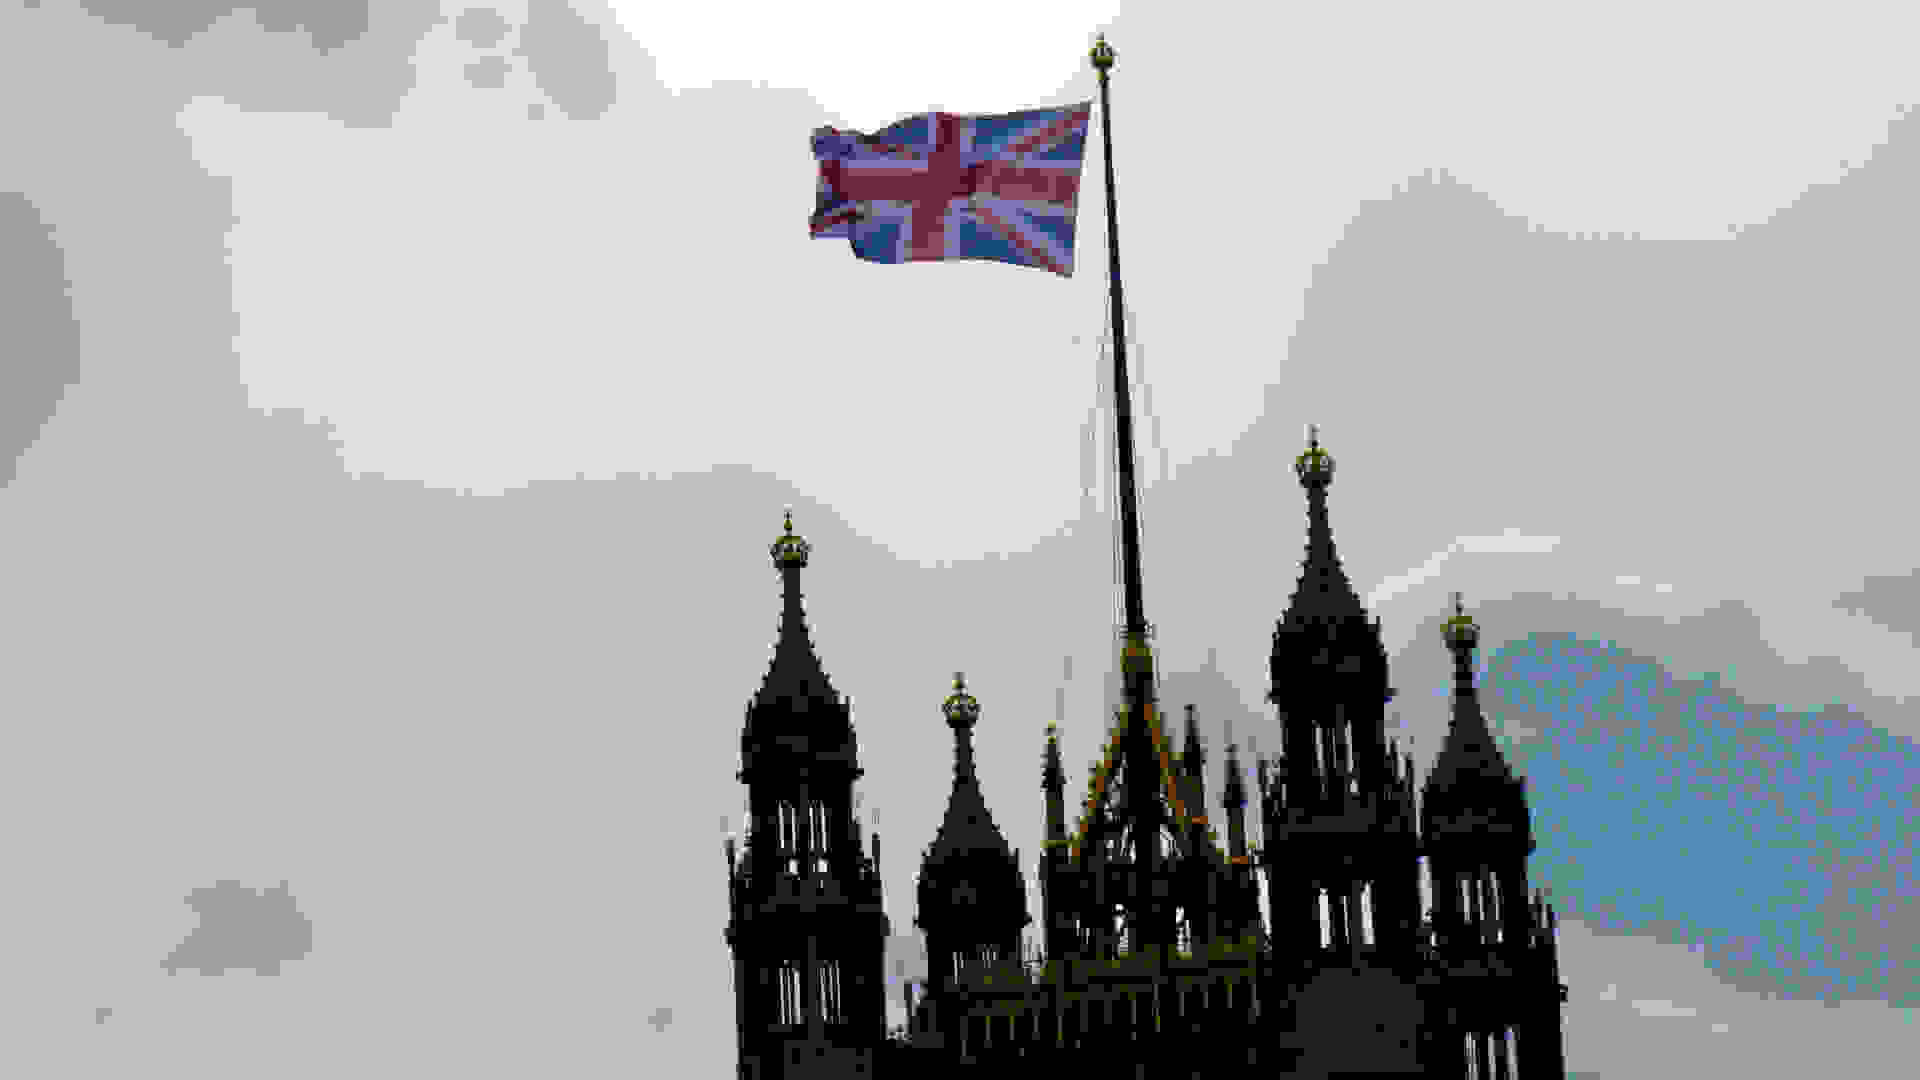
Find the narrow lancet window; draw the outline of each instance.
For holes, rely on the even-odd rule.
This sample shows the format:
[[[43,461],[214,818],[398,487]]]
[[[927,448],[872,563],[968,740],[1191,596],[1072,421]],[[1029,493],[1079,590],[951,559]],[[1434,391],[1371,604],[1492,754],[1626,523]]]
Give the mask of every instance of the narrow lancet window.
[[[827,871],[828,834],[828,818],[826,806],[819,802],[810,802],[808,809],[810,871],[818,875]]]
[[[840,996],[839,965],[838,960],[827,960],[819,968],[819,1010],[824,1023],[840,1023],[843,1019]]]
[[[785,873],[796,876],[799,872],[799,836],[797,815],[794,803],[783,801],[776,803],[778,830],[778,846],[780,863]]]
[[[799,969],[791,962],[783,962],[777,972],[779,997],[780,1021],[782,1025],[793,1026],[801,1023],[801,990]]]
[[[1489,870],[1486,877],[1489,921],[1491,928],[1492,940],[1497,943],[1503,941],[1502,911],[1501,911],[1497,877]]]

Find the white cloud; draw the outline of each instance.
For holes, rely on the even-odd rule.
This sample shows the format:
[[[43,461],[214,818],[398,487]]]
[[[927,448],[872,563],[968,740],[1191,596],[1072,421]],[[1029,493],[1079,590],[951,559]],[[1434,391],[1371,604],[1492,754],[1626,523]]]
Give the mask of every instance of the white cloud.
[[[1540,554],[1554,551],[1560,544],[1560,537],[1527,535],[1510,526],[1499,535],[1458,537],[1447,547],[1433,554],[1419,566],[1400,574],[1388,577],[1367,594],[1364,600],[1369,610],[1377,610],[1383,604],[1435,578],[1454,555],[1462,553],[1477,554]]]
[[[1437,576],[1442,567],[1462,547],[1457,540],[1453,545],[1432,555],[1421,565],[1399,575],[1392,576],[1384,580],[1366,596],[1365,603],[1369,610],[1377,610],[1380,605]]]
[[[1518,529],[1510,527],[1497,536],[1462,537],[1455,542],[1458,548],[1469,552],[1510,553],[1544,553],[1552,551],[1560,545],[1560,538],[1555,536],[1533,536],[1522,534]]]
[[[1691,1008],[1676,1005],[1671,1001],[1655,999],[1632,1000],[1631,1005],[1641,1017],[1666,1017],[1683,1018],[1697,1016],[1697,1011]]]
[[[806,90],[849,125],[864,130],[889,124],[904,110],[933,107],[965,112],[1006,111],[1028,107],[1056,92],[1062,75],[1062,59],[1083,54],[1093,33],[1117,14],[1116,0],[1054,0],[1038,5],[1022,0],[974,0],[962,18],[914,18],[893,0],[839,0],[826,20],[812,9],[779,0],[737,0],[724,4],[660,4],[644,0],[609,0],[617,20],[656,58],[658,79],[676,91],[733,80]]]

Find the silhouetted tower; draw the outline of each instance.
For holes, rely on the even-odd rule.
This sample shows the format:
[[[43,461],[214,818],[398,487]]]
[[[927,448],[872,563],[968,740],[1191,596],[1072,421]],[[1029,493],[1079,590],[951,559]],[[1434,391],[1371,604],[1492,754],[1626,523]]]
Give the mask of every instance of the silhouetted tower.
[[[1245,857],[1243,832],[1241,856],[1236,859],[1231,850],[1231,835],[1223,842],[1206,814],[1205,755],[1193,704],[1187,704],[1187,730],[1178,771],[1180,800],[1174,817],[1186,825],[1179,847],[1179,871],[1185,885],[1179,896],[1186,942],[1191,948],[1204,944],[1243,943],[1258,927],[1258,898],[1249,864]],[[1232,791],[1224,795],[1229,829],[1233,829]],[[1230,774],[1225,780],[1230,789],[1233,782]],[[1236,766],[1229,757],[1228,770]]]
[[[1061,761],[1057,723],[1048,725],[1044,752],[1041,784],[1045,806],[1044,840],[1039,874],[1043,916],[1043,951],[1049,962],[1060,963],[1077,949],[1076,915],[1080,907],[1069,871],[1071,865],[1065,807],[1065,777]]]
[[[1260,909],[1255,857],[1248,847],[1245,817],[1246,791],[1237,746],[1233,741],[1229,720],[1222,801],[1227,827],[1227,848],[1223,855],[1225,884],[1215,924],[1218,938],[1240,942],[1252,941],[1258,945],[1267,941]]]
[[[1194,705],[1188,703],[1185,707],[1186,719],[1186,726],[1181,759],[1182,773],[1188,777],[1197,780],[1203,777],[1204,767],[1204,752],[1197,730],[1196,709]]]
[[[1188,888],[1182,890],[1181,901],[1175,912],[1175,944],[1178,951],[1191,951],[1198,942],[1216,940],[1223,936],[1225,898],[1215,880],[1225,869],[1224,853],[1216,850],[1206,816],[1204,773],[1205,755],[1198,735],[1195,705],[1185,704],[1185,735],[1174,778],[1180,809],[1174,816],[1182,827],[1179,848],[1181,875],[1189,880]]]
[[[1451,1067],[1435,1076],[1473,1076],[1491,1080],[1558,1078],[1564,1075],[1560,1008],[1565,995],[1558,974],[1552,911],[1538,895],[1529,898],[1526,861],[1534,846],[1523,780],[1512,772],[1490,735],[1475,688],[1473,658],[1480,632],[1455,596],[1455,613],[1442,628],[1455,663],[1452,715],[1446,738],[1423,788],[1423,839],[1432,880],[1433,919],[1447,972],[1452,1015],[1446,1026],[1451,1052],[1435,1057]]]
[[[1226,816],[1230,857],[1237,861],[1248,857],[1245,822],[1246,791],[1236,744],[1232,738],[1230,717],[1227,732],[1227,748],[1222,800],[1221,804]]]
[[[959,1010],[948,1004],[955,981],[997,966],[1022,962],[1021,937],[1031,918],[1017,856],[993,821],[975,774],[972,733],[981,713],[978,701],[965,690],[963,676],[956,675],[954,691],[941,708],[955,735],[954,781],[946,813],[934,840],[925,853],[918,881],[916,923],[926,936],[928,955],[927,1003],[937,1042],[970,1058],[979,1047],[978,1033],[960,1031],[956,1023]]]
[[[1335,462],[1318,443],[1316,428],[1294,467],[1308,501],[1307,543],[1302,571],[1290,604],[1273,634],[1270,700],[1278,706],[1283,738],[1277,783],[1263,783],[1263,822],[1273,956],[1281,972],[1302,972],[1329,957],[1344,961],[1375,949],[1400,956],[1411,952],[1418,914],[1417,841],[1409,786],[1396,769],[1384,733],[1384,708],[1393,695],[1377,620],[1369,618],[1337,556],[1326,506]]]
[[[780,632],[768,673],[746,712],[738,779],[749,787],[749,833],[744,858],[736,860],[731,838],[727,843],[731,916],[725,935],[734,955],[741,1080],[768,1080],[798,1076],[873,1074],[873,1052],[885,1036],[883,957],[889,926],[882,909],[878,835],[870,861],[861,851],[859,830],[852,814],[853,783],[861,776],[849,704],[832,687],[810,641],[802,605],[800,574],[808,561],[810,545],[793,531],[789,510],[784,532],[771,546],[772,559],[784,583]]]

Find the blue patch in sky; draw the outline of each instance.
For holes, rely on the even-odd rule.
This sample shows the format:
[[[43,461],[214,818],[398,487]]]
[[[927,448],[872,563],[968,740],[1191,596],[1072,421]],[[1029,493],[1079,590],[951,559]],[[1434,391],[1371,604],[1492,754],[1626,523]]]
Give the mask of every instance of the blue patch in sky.
[[[1538,842],[1533,880],[1553,887],[1556,909],[1599,930],[1701,945],[1710,969],[1746,989],[1788,998],[1877,999],[1902,1007],[1920,1006],[1920,888],[1916,888],[1915,838],[1920,832],[1913,791],[1920,785],[1920,750],[1912,741],[1878,730],[1844,704],[1800,711],[1744,702],[1713,675],[1677,681],[1660,665],[1609,646],[1557,633],[1511,642],[1490,658],[1485,695],[1490,726],[1499,732],[1503,712],[1541,733],[1526,741],[1499,738],[1510,762],[1526,776]]]

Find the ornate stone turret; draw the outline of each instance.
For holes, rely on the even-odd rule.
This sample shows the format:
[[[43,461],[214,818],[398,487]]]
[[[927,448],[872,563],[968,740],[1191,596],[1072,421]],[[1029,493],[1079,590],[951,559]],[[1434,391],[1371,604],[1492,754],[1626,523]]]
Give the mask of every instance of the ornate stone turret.
[[[1524,1079],[1562,1076],[1560,1009],[1565,989],[1559,984],[1549,909],[1528,892],[1527,858],[1534,848],[1522,779],[1510,768],[1492,738],[1474,685],[1473,658],[1481,633],[1455,593],[1453,614],[1441,628],[1455,664],[1452,716],[1446,738],[1422,790],[1422,833],[1432,882],[1433,920],[1444,960],[1458,970],[1472,972],[1479,992],[1464,996],[1450,1041],[1458,1047],[1462,1036],[1479,1075],[1514,1075],[1511,1059],[1518,1046],[1518,1075]]]
[[[1190,777],[1202,777],[1204,768],[1204,753],[1198,733],[1194,705],[1188,703],[1185,707],[1186,717],[1186,728],[1181,759],[1182,771]]]
[[[1262,776],[1263,854],[1275,952],[1283,965],[1311,967],[1332,955],[1351,960],[1366,951],[1408,952],[1412,947],[1419,911],[1417,884],[1409,870],[1416,858],[1417,834],[1388,761],[1383,712],[1392,695],[1378,623],[1368,616],[1337,555],[1325,501],[1335,464],[1310,428],[1309,447],[1295,461],[1295,473],[1308,497],[1307,547],[1297,586],[1273,636],[1271,699],[1278,707],[1284,743],[1273,777]]]
[[[1479,642],[1479,628],[1461,607],[1459,595],[1455,593],[1455,613],[1443,624],[1443,635],[1454,658],[1454,679],[1451,720],[1443,745],[1424,784],[1426,829],[1429,835],[1462,832],[1471,835],[1510,833],[1522,838],[1525,848],[1532,849],[1524,780],[1516,776],[1495,744],[1486,722],[1474,680],[1474,654]]]
[[[1325,504],[1326,493],[1334,476],[1335,461],[1317,441],[1317,427],[1310,428],[1310,446],[1296,458],[1294,470],[1309,499],[1309,524],[1306,553],[1301,574],[1289,608],[1295,626],[1316,622],[1326,623],[1343,619],[1365,619],[1365,611],[1337,555]]]
[[[1195,705],[1185,704],[1186,725],[1182,751],[1173,781],[1180,796],[1180,805],[1187,834],[1182,850],[1193,855],[1205,854],[1212,843],[1206,820],[1204,769],[1205,758],[1198,732]]]
[[[1232,739],[1230,715],[1227,721],[1227,747],[1222,800],[1221,804],[1226,816],[1229,835],[1229,855],[1236,860],[1247,857],[1245,818],[1246,793],[1236,744]]]
[[[1337,797],[1340,790],[1379,785],[1386,770],[1382,711],[1394,692],[1388,684],[1386,655],[1377,620],[1369,618],[1336,552],[1326,502],[1335,462],[1317,440],[1317,428],[1311,428],[1309,448],[1296,459],[1295,471],[1308,499],[1307,544],[1301,572],[1286,611],[1277,624],[1273,639],[1270,700],[1282,708],[1289,787],[1283,793],[1290,803]]]
[[[802,608],[799,575],[810,557],[810,545],[792,530],[791,512],[769,552],[783,583],[783,613],[768,673],[745,711],[738,778],[750,788],[747,850],[737,861],[731,838],[727,846],[731,916],[724,935],[733,951],[741,1078],[786,1077],[789,1063],[803,1059],[835,1071],[871,1070],[873,1049],[884,1038],[885,1012],[882,954],[889,930],[877,868],[878,835],[872,861],[864,856],[854,815],[853,786],[860,775],[849,705],[834,691],[811,644]]]
[[[773,562],[781,576],[783,599],[779,633],[768,672],[748,709],[742,737],[743,781],[752,773],[757,759],[768,752],[779,758],[787,753],[838,760],[852,768],[855,754],[850,708],[831,684],[812,644],[803,608],[800,575],[810,560],[811,544],[794,532],[790,508],[785,516],[785,531],[769,546]]]
[[[1042,857],[1039,872],[1043,917],[1043,950],[1049,960],[1059,961],[1072,952],[1074,943],[1073,889],[1067,872],[1071,864],[1065,805],[1065,777],[1059,747],[1059,727],[1056,723],[1048,725],[1043,759],[1042,780],[1046,815]]]
[[[1065,780],[1058,742],[1059,726],[1051,722],[1047,727],[1043,757],[1042,782],[1046,812],[1044,844],[1048,847],[1064,847],[1068,842],[1065,807]]]
[[[770,545],[770,554],[783,579],[783,607],[780,634],[770,669],[757,698],[757,703],[764,705],[787,702],[802,708],[814,701],[837,704],[838,698],[812,646],[803,608],[799,577],[810,561],[811,546],[803,537],[794,534],[790,508],[784,518],[784,532]]]
[[[956,738],[954,780],[945,816],[923,860],[918,889],[917,925],[927,934],[929,993],[938,996],[971,970],[1020,959],[1020,935],[1031,921],[1017,856],[993,821],[977,780],[971,735],[981,713],[978,701],[966,692],[963,675],[957,674],[953,691],[941,708]]]

